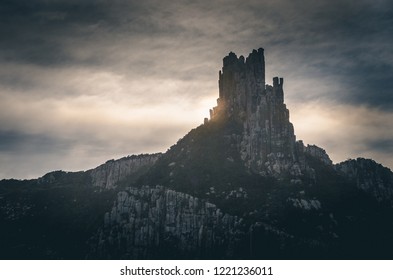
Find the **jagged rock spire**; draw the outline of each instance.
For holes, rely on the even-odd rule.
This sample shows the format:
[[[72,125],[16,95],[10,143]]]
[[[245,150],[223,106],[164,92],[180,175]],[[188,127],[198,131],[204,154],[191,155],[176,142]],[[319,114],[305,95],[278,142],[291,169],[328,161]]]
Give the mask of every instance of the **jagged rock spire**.
[[[273,77],[273,86],[265,85],[265,66],[264,49],[260,48],[251,52],[245,60],[243,56],[237,57],[236,53],[230,52],[223,60],[223,66],[219,74],[219,96],[216,107],[211,110],[211,120],[229,119],[243,123],[243,133],[241,143],[239,144],[241,157],[249,168],[263,174],[281,174],[288,172],[295,174],[301,174],[301,169],[299,164],[302,160],[303,147],[302,143],[296,143],[293,125],[289,120],[289,112],[284,103],[283,78]]]
[[[223,60],[223,65],[222,69],[219,73],[219,94],[218,105],[211,113],[211,117],[220,115],[233,116],[236,118],[244,119],[248,115],[255,111],[259,96],[263,94],[265,90],[265,69],[264,50],[261,48],[257,50],[253,50],[246,59],[242,55],[238,58],[235,53],[231,52]]]

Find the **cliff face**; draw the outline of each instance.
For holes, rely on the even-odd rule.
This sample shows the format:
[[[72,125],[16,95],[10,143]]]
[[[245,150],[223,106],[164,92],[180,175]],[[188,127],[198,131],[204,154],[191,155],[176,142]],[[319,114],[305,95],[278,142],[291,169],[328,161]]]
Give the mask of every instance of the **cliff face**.
[[[355,160],[348,160],[339,164],[335,165],[336,169],[352,180],[356,182],[356,186],[360,189],[371,195],[381,202],[384,201],[389,203],[393,205],[393,173],[387,168],[381,165],[370,159],[359,158]]]
[[[239,239],[244,234],[241,230],[241,221],[236,217],[222,213],[215,205],[187,194],[173,191],[160,186],[152,187],[145,186],[141,188],[128,188],[124,191],[118,193],[117,198],[110,212],[106,212],[103,226],[92,240],[92,256],[102,258],[110,258],[114,256],[118,258],[167,258],[172,256],[193,258],[214,257],[218,255],[222,257],[231,257]]]
[[[87,258],[109,259],[113,258],[120,259],[215,259],[264,258],[268,256],[278,258],[285,256],[296,246],[301,242],[306,249],[311,245],[318,248],[323,248],[313,240],[299,240],[294,236],[263,222],[250,222],[250,217],[246,214],[241,218],[225,213],[215,205],[205,200],[183,193],[174,191],[161,186],[152,187],[144,186],[140,188],[131,187],[119,192],[111,210],[104,215],[104,222],[97,232],[89,241],[90,250]],[[298,202],[294,200],[293,204],[297,203],[307,210],[317,210],[321,207],[319,201],[304,201]],[[247,198],[242,191],[232,194],[238,197]]]
[[[99,187],[103,189],[111,189],[115,188],[118,182],[124,179],[128,176],[132,175],[147,169],[153,165],[162,154],[158,153],[156,154],[151,154],[132,156],[125,157],[121,159],[117,160],[111,160],[91,170],[87,171],[90,174],[93,186]]]

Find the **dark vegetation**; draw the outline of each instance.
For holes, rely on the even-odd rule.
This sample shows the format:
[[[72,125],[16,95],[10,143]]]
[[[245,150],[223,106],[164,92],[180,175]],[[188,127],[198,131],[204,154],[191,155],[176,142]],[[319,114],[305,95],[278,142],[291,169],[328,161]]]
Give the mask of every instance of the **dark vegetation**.
[[[91,186],[90,179],[84,172],[70,173],[58,171],[48,174],[39,180],[18,181],[14,180],[3,180],[0,184],[1,207],[0,218],[1,229],[0,234],[0,259],[84,259],[87,251],[87,246],[86,242],[102,222],[104,213],[112,206],[116,193],[112,191],[100,192]]]

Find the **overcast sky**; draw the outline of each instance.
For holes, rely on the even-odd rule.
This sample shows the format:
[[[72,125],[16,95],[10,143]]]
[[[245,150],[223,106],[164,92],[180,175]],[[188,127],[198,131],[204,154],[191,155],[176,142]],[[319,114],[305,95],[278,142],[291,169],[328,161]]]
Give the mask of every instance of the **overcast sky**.
[[[222,66],[222,58],[231,51],[245,56],[254,49],[265,48],[267,83],[275,76],[284,77],[285,101],[289,109],[297,138],[308,144],[315,144],[326,149],[334,162],[359,157],[371,158],[391,168],[393,164],[393,3],[389,0],[335,0],[323,1],[301,0],[238,0],[174,1],[150,0],[138,1],[116,0],[1,0],[0,8],[0,178],[35,178],[53,170],[86,170],[111,159],[133,154],[163,152],[194,127],[201,124],[218,97],[218,72]]]

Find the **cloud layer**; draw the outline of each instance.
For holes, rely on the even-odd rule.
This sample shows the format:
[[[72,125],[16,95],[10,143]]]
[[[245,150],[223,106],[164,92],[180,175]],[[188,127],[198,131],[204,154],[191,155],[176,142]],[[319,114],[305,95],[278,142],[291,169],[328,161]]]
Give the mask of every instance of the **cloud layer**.
[[[388,0],[337,1],[286,0],[248,1],[160,1],[156,0],[140,1],[72,1],[68,0],[46,1],[3,0],[0,5],[0,90],[0,177],[31,178],[55,169],[75,170],[91,168],[110,158],[136,153],[164,151],[192,128],[200,124],[217,97],[217,75],[223,57],[230,51],[246,55],[254,48],[263,47],[266,53],[267,81],[277,75],[285,77],[286,99],[298,138],[324,147],[336,162],[358,156],[371,157],[388,166],[393,167],[393,117],[393,37],[393,4]]]

